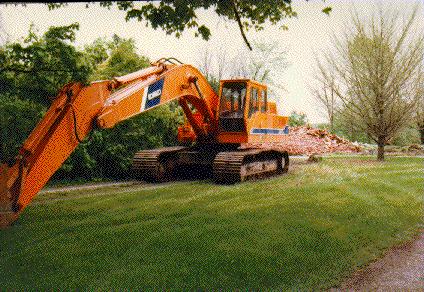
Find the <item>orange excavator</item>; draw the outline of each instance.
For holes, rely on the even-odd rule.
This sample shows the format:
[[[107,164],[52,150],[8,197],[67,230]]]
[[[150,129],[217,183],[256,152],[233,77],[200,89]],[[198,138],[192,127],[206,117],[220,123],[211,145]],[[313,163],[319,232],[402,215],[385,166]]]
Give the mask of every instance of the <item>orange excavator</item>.
[[[278,142],[283,134],[288,134],[288,118],[277,115],[275,102],[268,101],[266,85],[247,79],[221,80],[218,96],[203,75],[194,67],[180,62],[174,58],[162,58],[147,68],[127,75],[109,80],[92,82],[91,84],[69,83],[62,88],[45,115],[21,147],[18,155],[13,163],[0,165],[0,227],[10,226],[85,137],[95,128],[112,128],[118,123],[161,105],[176,100],[182,108],[185,115],[185,123],[178,130],[178,138],[185,146],[180,146],[141,151],[136,153],[133,160],[133,172],[148,181],[161,181],[183,172],[187,172],[188,167],[201,167],[212,172],[214,180],[218,183],[235,183],[249,178],[287,172],[289,163],[289,158],[287,152],[271,149],[256,149],[239,147],[245,143]]]

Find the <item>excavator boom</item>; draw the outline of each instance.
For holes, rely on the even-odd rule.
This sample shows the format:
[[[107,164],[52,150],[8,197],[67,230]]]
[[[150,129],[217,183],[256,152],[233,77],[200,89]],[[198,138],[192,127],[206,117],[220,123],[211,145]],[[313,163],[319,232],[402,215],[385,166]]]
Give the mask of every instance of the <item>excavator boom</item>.
[[[104,81],[97,81],[85,86],[80,83],[74,83],[68,84],[63,87],[45,115],[32,132],[20,149],[13,165],[0,164],[0,227],[8,226],[15,221],[23,210],[43,187],[79,144],[94,128],[110,128],[122,121],[173,100],[178,100],[199,139],[214,140],[217,125],[216,116],[219,99],[202,74],[192,66],[183,64],[179,65],[166,63],[167,60],[160,60],[148,68],[120,77]],[[195,118],[194,114],[189,104],[196,109],[196,115],[201,115],[202,119]]]

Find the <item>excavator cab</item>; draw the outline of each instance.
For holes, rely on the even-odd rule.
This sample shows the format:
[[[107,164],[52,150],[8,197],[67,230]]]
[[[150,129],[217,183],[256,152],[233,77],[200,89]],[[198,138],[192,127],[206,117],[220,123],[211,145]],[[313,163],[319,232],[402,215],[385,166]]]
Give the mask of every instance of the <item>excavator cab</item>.
[[[234,80],[222,80],[220,84],[220,100],[218,120],[218,141],[221,143],[230,143],[234,144],[254,142],[270,142],[277,141],[277,137],[281,135],[287,134],[288,128],[287,129],[288,118],[277,115],[275,102],[269,102],[267,95],[267,85],[248,79],[236,79]]]
[[[246,99],[248,84],[246,81],[229,81],[225,82],[221,82],[220,98],[219,117],[219,130],[226,132],[241,132],[245,131],[245,124],[244,120],[245,116],[244,112],[245,110]]]

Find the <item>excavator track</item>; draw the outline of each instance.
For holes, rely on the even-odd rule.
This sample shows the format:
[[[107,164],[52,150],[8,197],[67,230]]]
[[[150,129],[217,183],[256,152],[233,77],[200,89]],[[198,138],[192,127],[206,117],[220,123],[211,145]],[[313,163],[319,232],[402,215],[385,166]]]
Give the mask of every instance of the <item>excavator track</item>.
[[[132,165],[132,169],[133,173],[137,178],[141,178],[146,181],[153,182],[160,182],[169,180],[172,176],[172,173],[174,169],[174,161],[172,158],[176,153],[183,150],[188,147],[177,146],[175,147],[167,147],[149,150],[143,150],[136,153],[133,159]]]
[[[287,152],[269,149],[243,149],[219,152],[200,150],[188,147],[167,147],[157,149],[140,151],[135,154],[132,167],[133,173],[136,177],[151,182],[160,182],[167,181],[177,176],[187,175],[195,177],[199,174],[195,171],[190,171],[185,168],[189,165],[197,167],[202,166],[206,167],[200,171],[206,171],[208,167],[212,169],[213,178],[215,182],[225,184],[231,184],[256,178],[260,178],[288,172],[289,158]]]
[[[213,176],[216,183],[231,184],[259,177],[264,177],[287,172],[289,165],[289,157],[287,152],[274,150],[254,149],[247,149],[245,150],[221,152],[217,154],[213,163]]]

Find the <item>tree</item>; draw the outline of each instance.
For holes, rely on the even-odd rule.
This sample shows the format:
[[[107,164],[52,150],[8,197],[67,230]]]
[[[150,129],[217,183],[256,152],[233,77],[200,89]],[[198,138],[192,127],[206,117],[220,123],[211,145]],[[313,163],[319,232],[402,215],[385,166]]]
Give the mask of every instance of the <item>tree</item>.
[[[330,77],[329,81],[321,79],[318,76],[317,81],[318,81],[315,87],[311,87],[310,90],[313,96],[323,108],[328,119],[329,123],[329,128],[330,132],[334,132],[335,117],[338,107],[337,97],[333,89],[334,81]]]
[[[346,110],[349,110],[342,106],[334,112],[333,123],[334,121],[332,132],[337,135],[345,138],[351,141],[355,141],[370,144],[374,142],[374,141],[370,139],[366,132],[358,128],[356,124],[351,122],[351,118],[343,112]]]
[[[95,67],[93,74],[90,76],[90,80],[99,80],[110,79],[117,76],[121,76],[150,66],[149,60],[145,57],[140,55],[135,51],[137,50],[133,39],[124,39],[114,34],[111,41],[107,41],[103,39],[97,39],[92,44],[85,47],[85,52],[93,67]]]
[[[8,162],[13,160],[18,152],[20,146],[34,127],[37,121],[40,120],[44,113],[44,109],[41,105],[29,100],[23,100],[14,96],[10,96],[0,95],[0,164]]]
[[[239,53],[232,59],[228,57],[224,47],[215,48],[213,53],[206,47],[201,50],[201,56],[198,65],[200,71],[204,74],[216,91],[219,86],[219,80],[223,79],[238,78],[249,78],[267,84],[269,88],[270,95],[274,89],[284,89],[284,87],[277,79],[278,73],[282,73],[289,65],[286,58],[287,54],[286,50],[280,50],[276,43],[254,43],[253,45],[253,51],[248,51],[241,49]]]
[[[41,118],[51,101],[49,97],[56,96],[58,89],[68,82],[76,80],[85,82],[88,78],[90,67],[84,64],[82,53],[74,47],[72,43],[75,39],[75,32],[78,28],[78,24],[72,24],[68,26],[51,27],[41,36],[36,34],[32,25],[28,34],[21,42],[7,43],[0,47],[0,155],[0,162],[9,161],[15,157],[20,146]]]
[[[200,54],[197,62],[198,66],[198,68],[207,79],[210,75],[214,75],[212,65],[212,61],[214,57],[214,54],[209,50],[209,46],[205,46],[200,50]]]
[[[318,62],[321,81],[335,93],[341,103],[341,112],[346,120],[355,128],[366,133],[378,146],[377,160],[384,160],[384,146],[392,140],[403,128],[409,124],[420,95],[419,87],[423,81],[423,71],[424,35],[416,26],[419,6],[417,5],[404,23],[400,20],[399,13],[379,11],[378,15],[373,17],[368,23],[355,14],[352,18],[351,24],[352,30],[347,32],[344,37],[335,39],[336,49],[334,54],[326,54],[322,60]]]
[[[84,63],[83,54],[74,47],[72,43],[75,41],[75,33],[80,26],[76,23],[67,26],[51,27],[41,37],[36,34],[32,25],[29,31],[28,36],[24,38],[23,42],[8,43],[0,48],[0,94],[6,95],[9,94],[24,99],[30,100],[48,106],[51,101],[48,97],[54,97],[59,89],[65,84],[71,81],[79,81],[86,82],[91,68]]]
[[[272,99],[277,91],[285,90],[285,88],[278,76],[290,65],[286,57],[288,52],[279,48],[276,42],[260,43],[255,42],[253,45],[253,51],[241,50],[231,62],[228,68],[227,76],[230,78],[248,78],[267,84],[268,88],[268,97]]]
[[[216,50],[220,54],[214,54],[210,52],[210,51],[207,45],[201,49],[201,53],[199,58],[197,64],[199,70],[205,77],[213,89],[218,93],[220,84],[220,80],[222,79],[223,73],[223,67],[219,67],[224,63],[218,62],[223,59],[216,59],[217,56],[222,56],[221,51],[222,53],[222,47]],[[219,66],[215,68],[215,65]],[[224,58],[226,57],[221,57]]]
[[[250,57],[246,60],[245,58],[241,58],[242,54],[238,54],[238,58],[233,62],[240,64],[245,67],[245,71],[246,77],[275,86],[281,87],[281,84],[277,84],[275,77],[277,72],[282,73],[289,65],[287,58],[287,51],[279,49],[277,42],[263,43],[255,42],[253,48],[255,49],[247,55]]]
[[[268,22],[275,25],[287,18],[296,17],[297,13],[293,9],[291,0],[284,0],[280,1],[268,0],[259,1],[249,0],[223,0],[219,1],[201,0],[180,0],[176,1],[166,0],[160,1],[146,1],[142,4],[136,1],[103,1],[99,3],[103,7],[110,8],[115,5],[119,10],[126,11],[126,21],[133,19],[144,22],[146,26],[150,25],[155,29],[160,28],[168,34],[173,34],[179,38],[185,29],[196,29],[195,36],[200,36],[207,41],[210,37],[212,31],[204,24],[199,23],[197,12],[201,10],[213,10],[219,16],[229,21],[237,23],[242,37],[248,48],[253,50],[246,36],[245,31],[253,28],[257,31],[264,29],[264,24]],[[66,5],[66,3],[48,3],[49,9],[54,9]],[[322,9],[322,13],[329,14],[332,8],[328,6]],[[288,28],[283,24],[279,26],[283,29]],[[88,3],[85,7],[89,7]]]
[[[420,97],[416,107],[416,111],[414,117],[415,124],[420,134],[420,138],[421,144],[424,144],[424,83],[421,83],[422,86],[419,88],[420,92],[419,95],[422,97]]]
[[[294,127],[299,126],[303,126],[307,124],[307,118],[306,114],[301,112],[299,113],[295,111],[294,111],[290,114],[289,119],[289,126]]]

